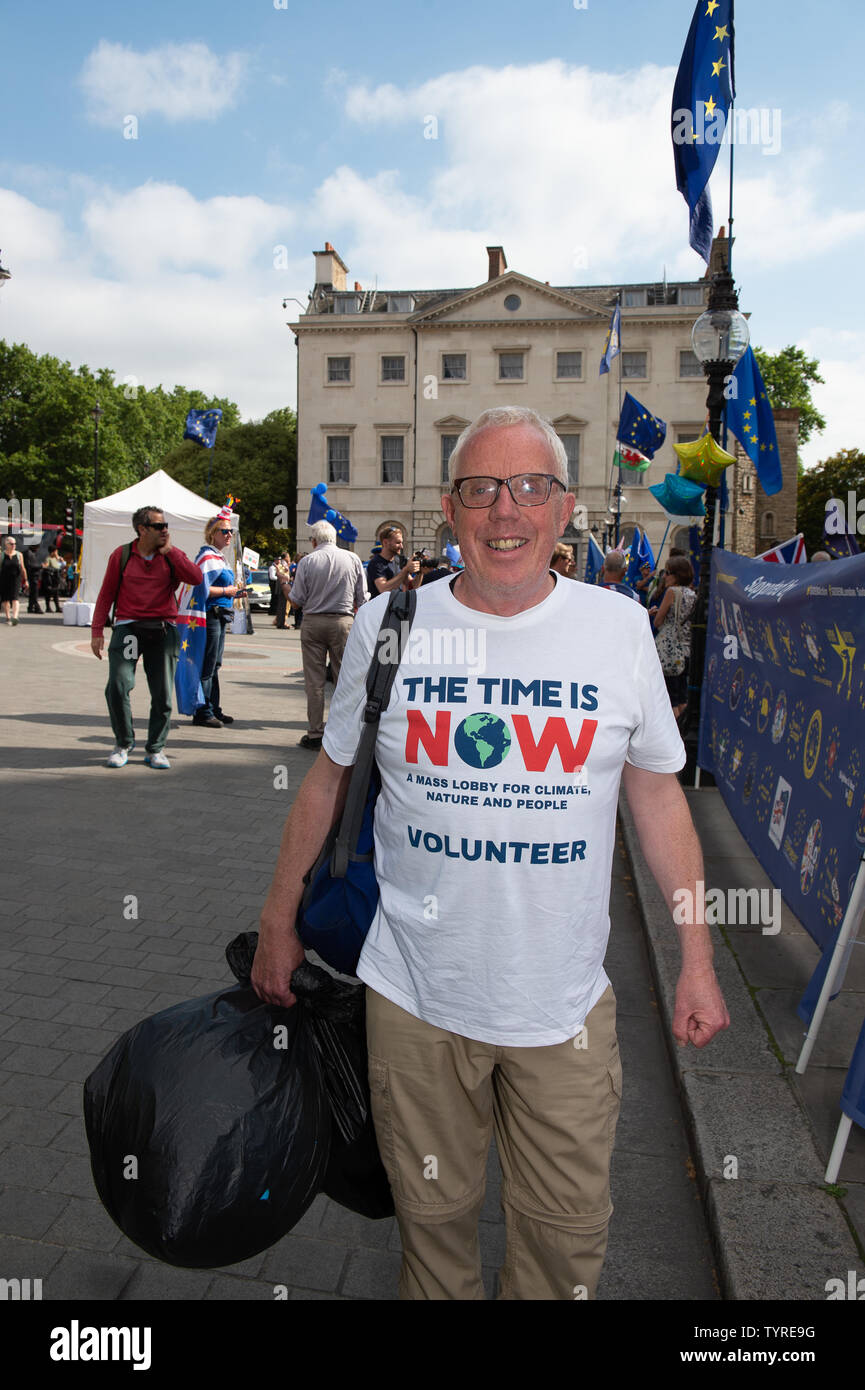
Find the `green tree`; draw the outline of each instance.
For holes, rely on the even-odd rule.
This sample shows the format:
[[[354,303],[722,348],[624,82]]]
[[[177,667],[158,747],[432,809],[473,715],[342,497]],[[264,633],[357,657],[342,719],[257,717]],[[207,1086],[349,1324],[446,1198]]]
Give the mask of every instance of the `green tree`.
[[[243,542],[251,548],[268,555],[294,547],[297,482],[297,442],[295,413],[288,407],[272,411],[263,420],[239,424],[230,429],[220,424],[213,450],[190,441],[183,441],[168,452],[158,464],[176,480],[200,495],[212,499],[216,511],[229,493],[236,498]],[[285,518],[287,526],[277,526]]]
[[[798,432],[799,445],[806,443],[815,431],[819,433],[825,428],[826,422],[813,403],[810,389],[812,384],[823,384],[824,380],[819,373],[818,359],[808,359],[801,348],[791,345],[776,354],[769,354],[762,349],[754,347],[754,353],[773,408],[798,408],[800,412]]]
[[[821,548],[827,504],[832,497],[843,500],[846,509],[848,491],[853,491],[859,497],[865,497],[865,453],[862,449],[852,448],[842,450],[800,474],[797,507],[797,529],[804,533],[808,553]],[[847,521],[855,525],[855,519],[848,515]]]
[[[129,486],[148,474],[182,434],[189,408],[222,407],[224,424],[231,428],[239,423],[239,410],[231,400],[207,398],[202,392],[177,385],[170,394],[160,386],[149,391],[132,383],[115,383],[113,371],[103,368],[94,374],[87,366],[76,368],[50,355],[37,356],[23,344],[10,345],[0,340],[0,497],[41,498],[44,520],[62,520],[66,497],[71,494],[83,502],[94,497],[94,422],[92,413],[97,401],[103,413],[99,422],[99,494],[105,496]]]

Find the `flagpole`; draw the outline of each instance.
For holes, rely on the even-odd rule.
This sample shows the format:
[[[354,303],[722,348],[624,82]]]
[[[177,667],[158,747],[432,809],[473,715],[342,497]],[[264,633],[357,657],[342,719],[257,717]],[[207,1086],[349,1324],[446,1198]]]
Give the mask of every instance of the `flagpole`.
[[[607,497],[603,521],[604,539],[604,547],[609,546],[611,521],[610,520],[610,505],[612,494],[612,465],[611,472],[608,476]],[[611,374],[608,367],[606,374],[606,392],[607,396],[605,420],[605,446],[609,448],[609,387]]]
[[[660,566],[664,546],[666,543],[667,538],[672,522],[668,519],[667,525],[661,542],[656,563],[656,567]]]
[[[617,305],[619,310],[618,397],[619,420],[621,419],[622,405],[622,330],[621,303],[622,297],[621,288],[617,293]],[[621,511],[622,472],[621,465],[621,457],[619,453],[619,460],[616,494],[615,543],[617,547],[620,539]]]
[[[727,273],[732,275],[733,212],[733,187],[734,165],[734,99],[731,99],[728,116],[728,127],[730,131],[730,159],[729,182],[728,217],[728,240]]]
[[[734,117],[734,99],[731,99],[728,116],[728,128],[730,132],[730,156],[728,212],[727,265],[728,274],[732,276],[733,212],[734,161],[735,132]],[[726,486],[725,478],[721,490],[719,510],[719,534],[718,543],[721,549],[725,548],[726,530],[726,520],[723,505],[723,496]],[[722,417],[722,448],[728,449],[726,399]]]

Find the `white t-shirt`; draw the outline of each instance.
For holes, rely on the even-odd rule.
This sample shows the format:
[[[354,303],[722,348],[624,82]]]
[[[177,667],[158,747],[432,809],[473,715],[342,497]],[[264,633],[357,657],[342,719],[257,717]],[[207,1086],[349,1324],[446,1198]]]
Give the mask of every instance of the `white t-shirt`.
[[[623,762],[662,774],[678,771],[686,761],[645,610],[624,595],[556,577],[556,588],[542,603],[513,617],[488,616],[459,603],[447,581],[420,588],[412,631],[379,729],[375,753],[383,781],[375,812],[375,867],[381,899],[358,965],[358,977],[411,1014],[460,1035],[500,1046],[550,1046],[574,1036],[609,983],[603,965],[609,930],[608,910],[618,791]],[[359,610],[348,640],[323,739],[325,753],[342,766],[355,762],[369,664],[389,595],[385,593]]]

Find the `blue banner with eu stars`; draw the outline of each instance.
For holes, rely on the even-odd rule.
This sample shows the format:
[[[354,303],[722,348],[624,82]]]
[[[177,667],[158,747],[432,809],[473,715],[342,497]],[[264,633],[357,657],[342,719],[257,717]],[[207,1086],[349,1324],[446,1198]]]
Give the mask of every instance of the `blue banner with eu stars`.
[[[734,45],[733,0],[698,0],[675,81],[672,101],[671,128],[677,186],[689,205],[689,244],[709,263],[713,234],[713,216],[708,181],[714,167],[725,132],[728,111],[734,96]]]
[[[731,815],[771,881],[824,953],[831,949],[842,922],[865,847],[865,744],[862,737],[865,697],[865,556],[817,564],[778,566],[717,549],[712,554],[711,590],[698,762],[714,776]]]
[[[208,448],[213,448],[215,444],[217,428],[222,418],[223,412],[219,407],[202,411],[191,409],[187,414],[184,431],[183,438],[192,440]]]

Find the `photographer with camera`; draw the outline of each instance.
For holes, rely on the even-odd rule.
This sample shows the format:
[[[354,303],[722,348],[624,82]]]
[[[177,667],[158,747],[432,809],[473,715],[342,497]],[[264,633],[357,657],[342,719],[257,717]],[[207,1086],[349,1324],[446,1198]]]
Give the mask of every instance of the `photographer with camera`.
[[[405,587],[411,587],[410,581],[419,573],[422,552],[417,552],[411,560],[407,560],[402,551],[404,540],[403,534],[399,527],[391,526],[380,535],[381,555],[373,555],[367,565],[367,583],[371,596]]]

